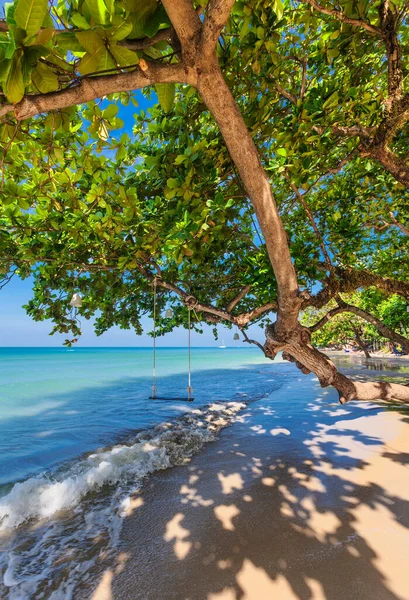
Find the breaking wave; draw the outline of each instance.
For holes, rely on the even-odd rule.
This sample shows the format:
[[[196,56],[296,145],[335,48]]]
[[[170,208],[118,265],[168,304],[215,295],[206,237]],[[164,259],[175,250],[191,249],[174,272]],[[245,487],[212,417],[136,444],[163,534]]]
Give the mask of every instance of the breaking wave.
[[[51,600],[72,600],[79,597],[85,598],[90,594],[93,570],[109,560],[110,552],[118,541],[122,523],[132,495],[140,489],[143,479],[153,472],[185,463],[208,442],[215,440],[220,430],[233,422],[246,403],[238,401],[230,401],[191,410],[178,419],[160,424],[150,430],[139,433],[130,441],[90,455],[63,471],[52,476],[43,475],[15,484],[11,491],[0,499],[0,539],[4,541],[0,564],[3,582],[0,586],[0,597],[9,600],[29,600],[44,598]]]

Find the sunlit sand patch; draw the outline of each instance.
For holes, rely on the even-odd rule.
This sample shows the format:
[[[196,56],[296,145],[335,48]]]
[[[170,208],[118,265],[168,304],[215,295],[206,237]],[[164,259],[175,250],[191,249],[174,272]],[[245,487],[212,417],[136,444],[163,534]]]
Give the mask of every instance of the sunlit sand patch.
[[[300,485],[304,488],[312,492],[322,493],[326,493],[326,489],[322,482],[319,478],[312,476],[307,476],[306,478],[302,478],[300,481]]]
[[[192,543],[184,539],[189,536],[190,532],[181,525],[182,520],[184,519],[184,515],[182,513],[178,513],[166,524],[166,532],[163,539],[168,542],[175,540],[173,548],[176,556],[179,560],[184,560],[192,547]]]
[[[243,479],[240,473],[234,473],[226,476],[221,473],[217,475],[222,487],[222,493],[227,495],[231,493],[235,490],[239,490],[243,489],[244,483]]]
[[[224,588],[222,591],[214,594],[209,594],[208,596],[208,600],[235,600],[237,599],[236,590],[231,588]]]
[[[231,560],[229,559],[225,559],[227,560],[222,560],[218,561],[217,566],[219,569],[224,570],[232,567],[233,564]]]
[[[237,581],[242,591],[241,600],[288,600],[295,597],[289,584],[286,578],[280,574],[272,581],[263,568],[257,567],[250,559],[244,559],[242,568],[237,576]]]
[[[255,425],[249,428],[251,429],[251,430],[259,434],[263,434],[266,433],[266,429],[263,428],[262,425]]]
[[[351,411],[346,410],[342,408],[337,408],[339,409],[327,410],[323,410],[324,413],[334,417],[347,415],[351,413]]]
[[[214,508],[214,513],[216,517],[221,523],[223,528],[227,530],[234,531],[235,528],[232,521],[234,517],[238,516],[240,514],[240,510],[234,505],[220,505]]]
[[[269,487],[273,487],[275,484],[275,480],[271,477],[266,477],[262,478],[262,484]]]
[[[360,505],[352,512],[355,518],[354,527],[359,535],[363,537],[366,543],[372,550],[374,554],[373,562],[377,570],[383,575],[386,587],[399,598],[406,599],[408,591],[408,572],[409,538],[407,528],[398,522],[392,513],[386,508],[378,504],[373,508],[369,506]]]
[[[186,504],[191,503],[192,506],[201,506],[205,507],[210,506],[214,503],[212,499],[205,500],[201,495],[197,493],[197,488],[191,488],[187,485],[183,484],[180,489],[180,495],[184,496],[181,500],[181,504]]]
[[[284,499],[288,501],[288,502],[295,503],[297,502],[297,497],[289,491],[289,489],[284,484],[280,484],[278,488],[282,495]]]
[[[102,577],[100,582],[89,600],[113,600],[112,587],[112,582],[115,576],[119,574],[123,570],[128,559],[129,555],[125,553],[121,553],[117,559],[117,565],[115,569],[110,569],[105,572]]]
[[[276,436],[281,434],[286,435],[290,435],[291,433],[288,429],[284,428],[275,428],[270,430],[270,434],[273,436]]]
[[[322,512],[317,510],[313,497],[310,496],[303,498],[300,504],[308,513],[308,518],[306,519],[306,523],[317,539],[325,544],[328,535],[335,534],[338,528],[340,528],[342,524],[338,517],[333,512],[329,511]]]

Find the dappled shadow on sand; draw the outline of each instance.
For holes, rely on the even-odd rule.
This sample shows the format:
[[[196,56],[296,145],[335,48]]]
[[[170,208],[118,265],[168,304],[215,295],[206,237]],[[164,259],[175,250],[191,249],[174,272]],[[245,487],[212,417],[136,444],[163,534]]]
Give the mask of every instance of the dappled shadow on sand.
[[[399,407],[394,411],[374,405],[351,405],[343,409],[334,403],[335,394],[319,391],[310,381],[301,386],[300,396],[295,406],[286,406],[291,397],[291,388],[283,389],[247,408],[234,426],[224,431],[218,443],[210,445],[188,465],[156,474],[130,503],[120,546],[111,568],[102,572],[91,600],[228,600],[301,599],[355,600],[359,598],[375,600],[401,600],[409,598],[409,480],[408,476],[409,428],[404,421],[406,409]]]

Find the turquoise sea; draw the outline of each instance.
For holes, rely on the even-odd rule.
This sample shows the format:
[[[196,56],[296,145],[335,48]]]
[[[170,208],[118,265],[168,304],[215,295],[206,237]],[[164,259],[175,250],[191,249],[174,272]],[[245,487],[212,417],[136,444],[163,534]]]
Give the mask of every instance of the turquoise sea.
[[[207,443],[215,441],[221,429],[238,419],[245,419],[248,404],[277,390],[285,383],[293,392],[290,411],[286,397],[276,404],[273,392],[267,402],[272,405],[281,433],[291,430],[286,449],[296,457],[302,451],[303,429],[317,426],[311,416],[319,409],[320,424],[331,418],[330,406],[337,406],[335,393],[323,392],[325,407],[314,406],[303,398],[306,380],[292,364],[277,359],[273,362],[266,359],[256,347],[192,348],[192,382],[195,400],[191,404],[176,399],[187,395],[187,348],[159,348],[157,358],[158,394],[174,397],[168,401],[150,400],[152,381],[152,348],[93,348],[77,347],[71,350],[63,348],[0,348],[0,600],[90,600],[99,572],[106,567],[121,541],[121,528],[135,496],[154,472],[184,464]],[[336,360],[340,366],[360,368],[363,358],[347,356]],[[383,369],[382,361],[366,361],[366,368]],[[279,453],[281,441],[277,439],[275,448]]]
[[[285,376],[294,377],[294,367],[281,361],[274,363],[266,359],[257,348],[193,348],[191,355],[194,402],[182,402],[178,398],[187,396],[187,348],[159,348],[157,354],[157,395],[170,397],[169,401],[151,400],[153,352],[151,348],[93,348],[77,347],[70,350],[63,348],[0,348],[0,597],[5,600],[85,600],[92,585],[92,572],[101,566],[101,555],[108,559],[112,550],[117,546],[124,516],[130,499],[152,472],[184,463],[207,443],[215,440],[221,428],[229,425],[251,400],[261,397],[280,387]]]
[[[64,348],[0,348],[0,493],[5,484],[20,481],[35,474],[54,469],[64,461],[71,460],[83,454],[114,443],[131,432],[148,428],[186,410],[186,404],[178,402],[149,401],[152,382],[152,348],[78,348],[71,350]],[[195,399],[194,406],[206,404],[212,401],[228,400],[237,395],[259,391],[259,373],[248,365],[272,365],[257,348],[192,348],[192,381]],[[187,377],[187,348],[160,348],[157,354],[158,394],[173,397],[186,397]],[[241,372],[243,368],[249,370],[246,377]]]

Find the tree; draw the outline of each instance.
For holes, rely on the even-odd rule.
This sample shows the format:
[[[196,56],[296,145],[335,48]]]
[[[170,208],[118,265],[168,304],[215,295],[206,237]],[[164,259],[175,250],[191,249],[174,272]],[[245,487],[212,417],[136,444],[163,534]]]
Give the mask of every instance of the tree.
[[[302,325],[309,327],[313,342],[319,346],[325,346],[333,344],[344,344],[354,340],[367,356],[367,344],[363,343],[365,338],[369,342],[388,339],[394,343],[400,345],[405,352],[409,354],[409,343],[405,335],[409,326],[409,317],[404,300],[398,295],[387,296],[384,292],[371,288],[364,291],[341,296],[337,295],[324,309],[319,310],[312,308],[306,310],[302,316]]]
[[[135,301],[144,311],[153,283],[180,296],[188,307],[194,307],[212,321],[222,320],[242,327],[274,309],[277,320],[267,326],[264,352],[273,359],[280,350],[304,372],[315,372],[322,385],[334,385],[342,402],[354,399],[409,399],[409,388],[395,384],[354,382],[338,372],[331,361],[311,345],[310,331],[299,323],[300,310],[309,306],[322,307],[338,293],[371,286],[409,298],[409,286],[404,277],[387,278],[379,267],[387,233],[376,236],[377,215],[367,220],[369,245],[376,244],[375,261],[361,261],[366,249],[349,256],[342,244],[353,215],[332,212],[332,203],[325,200],[336,173],[338,187],[350,176],[358,187],[363,177],[376,178],[378,185],[399,193],[406,180],[404,160],[389,148],[407,119],[397,28],[403,26],[402,39],[407,39],[403,11],[387,1],[377,2],[378,9],[347,7],[344,12],[313,5],[334,20],[319,20],[298,2],[295,11],[290,3],[260,1],[249,5],[231,0],[214,0],[194,6],[191,0],[173,0],[108,3],[89,0],[49,9],[45,0],[36,0],[29,5],[20,0],[8,7],[0,46],[3,56],[1,78],[6,101],[1,107],[4,179],[3,192],[3,261],[6,280],[14,267],[24,276],[37,263],[36,296],[63,327],[69,327],[54,291],[87,285],[93,305],[103,309],[102,330],[122,314],[123,322],[139,324]],[[144,167],[139,174],[127,138],[111,144],[115,159],[100,154],[112,128],[120,126],[113,102],[129,102],[129,92],[155,86],[162,107],[148,127],[159,139],[143,152]],[[371,100],[338,104],[339,95],[330,89],[325,69],[331,74],[337,60],[350,55],[349,37],[362,63],[365,57],[356,33],[365,35],[366,48],[371,47],[371,61],[365,73],[377,73],[365,85],[377,89],[377,110],[371,111]],[[156,157],[167,150],[166,134],[179,125],[167,114],[172,108],[176,85],[189,101],[192,88],[199,92],[188,106],[197,109],[198,120],[191,145],[189,128],[173,141],[185,144],[171,163],[178,176],[170,178]],[[294,79],[301,80],[299,98],[282,88],[275,63],[286,73],[275,47],[283,30],[289,32],[279,51],[306,50],[311,32],[315,32],[312,74],[316,83],[307,88],[308,68],[304,58],[297,58]],[[370,114],[371,127],[360,123],[347,136],[347,144],[325,154],[336,126],[333,122],[345,107],[344,118]],[[260,94],[270,97],[271,86],[285,100],[269,124],[272,109]],[[337,41],[339,55],[321,47],[316,32]],[[368,173],[361,159],[368,156],[389,172]],[[194,154],[213,165],[208,176],[195,167]],[[326,134],[312,117],[318,112],[333,123]],[[352,73],[343,65],[337,83],[346,85]],[[288,234],[278,211],[288,205],[290,193],[297,209],[283,210]],[[260,243],[254,243],[253,210],[260,228]],[[388,90],[383,114],[380,105],[384,83]],[[191,121],[186,105],[177,117]],[[40,309],[35,300],[28,309],[36,317]],[[98,106],[95,100],[108,96],[110,103]],[[277,198],[276,203],[266,168],[271,175]],[[318,292],[311,291],[315,282],[322,282]],[[386,244],[391,264],[391,243]],[[405,228],[393,210],[393,218]],[[358,136],[359,147],[351,149]]]

